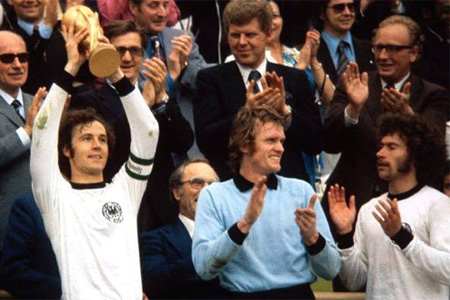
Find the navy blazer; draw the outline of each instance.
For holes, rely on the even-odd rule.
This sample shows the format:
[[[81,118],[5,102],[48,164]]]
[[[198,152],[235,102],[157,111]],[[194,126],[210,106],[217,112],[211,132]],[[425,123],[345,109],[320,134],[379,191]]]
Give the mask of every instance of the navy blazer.
[[[196,274],[191,256],[192,240],[186,228],[178,217],[173,222],[155,230],[142,234],[139,239],[140,243],[141,269],[143,284],[143,289],[146,295],[151,299],[163,298],[174,299],[203,299],[220,298],[221,295],[218,278],[211,281],[204,281]]]
[[[218,174],[222,181],[231,178],[231,170],[227,164],[228,160],[228,141],[232,124],[237,112],[246,103],[246,88],[237,65],[235,61],[204,69],[199,72],[197,78],[197,91],[194,97],[194,115],[197,143],[200,149]],[[294,68],[267,62],[267,72],[275,71],[278,75],[283,77],[286,91],[286,103],[292,107],[292,124],[286,132],[286,139],[284,145],[285,151],[282,158],[280,174],[287,177],[301,178],[308,181],[308,177],[303,163],[302,152],[312,155],[318,154],[322,149],[322,127],[318,108],[315,104],[313,95],[305,73]]]
[[[0,280],[4,285],[5,289],[14,296],[23,299],[60,299],[62,294],[61,287],[61,283],[56,258],[49,239],[46,233],[41,214],[36,204],[32,194],[27,194],[17,199],[12,206],[3,249],[2,256],[0,261],[2,273]]]

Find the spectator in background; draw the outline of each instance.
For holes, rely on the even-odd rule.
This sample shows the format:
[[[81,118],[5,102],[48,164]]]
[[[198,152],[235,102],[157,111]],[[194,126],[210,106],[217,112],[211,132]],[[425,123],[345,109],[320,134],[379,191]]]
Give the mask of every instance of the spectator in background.
[[[176,99],[167,95],[165,84],[167,73],[163,62],[155,57],[144,60],[144,48],[146,44],[146,35],[140,27],[133,21],[116,20],[109,23],[104,29],[105,36],[109,39],[111,44],[118,50],[121,56],[121,62],[120,66],[125,75],[133,85],[138,85],[139,69],[143,69],[142,73],[148,78],[152,79],[153,85],[144,84],[142,93],[147,102],[148,107],[152,112],[159,124],[160,134],[155,155],[153,170],[149,178],[147,188],[142,201],[139,216],[139,232],[147,231],[171,222],[177,216],[177,208],[169,201],[168,184],[170,175],[175,166],[171,153],[184,154],[191,146],[194,139],[194,134],[189,124],[181,113]],[[110,181],[129,157],[131,137],[129,121],[126,117],[119,95],[114,87],[107,80],[99,90],[90,92],[74,98],[71,102],[71,108],[78,108],[93,107],[112,126],[120,141],[115,150],[115,155],[109,161],[104,172],[105,180]]]
[[[195,217],[198,197],[203,188],[219,180],[217,175],[205,159],[191,159],[178,166],[171,175],[169,183],[171,198],[178,203],[179,215],[173,222],[155,230],[140,234],[140,246],[141,268],[144,292],[151,299],[200,299],[221,298],[218,278],[208,281],[201,280],[195,271],[192,261],[192,238],[195,226]]]
[[[31,139],[33,131],[33,124],[37,111],[37,107],[32,105],[33,101],[33,96],[26,93],[20,88],[26,83],[29,65],[29,56],[26,50],[26,45],[22,38],[18,35],[9,31],[0,31],[0,146],[0,253],[3,245],[3,241],[11,207],[15,199],[24,194],[31,192],[31,180],[29,166],[29,162]]]
[[[2,255],[0,262],[0,269],[2,272],[0,279],[5,289],[15,297],[22,299],[61,299],[61,282],[55,255],[45,229],[41,214],[31,193],[17,199],[12,206],[8,225],[5,236]]]
[[[290,125],[286,130],[286,151],[282,161],[283,167],[281,171],[284,176],[299,178],[308,181],[308,176],[306,172],[302,155],[302,151],[312,155],[319,153],[322,146],[320,114],[317,107],[305,73],[297,69],[267,62],[265,55],[265,50],[272,32],[272,11],[267,1],[263,0],[248,1],[238,0],[229,2],[224,13],[224,25],[230,47],[236,61],[201,70],[197,77],[197,90],[194,100],[194,107],[197,142],[201,151],[209,161],[222,180],[230,179],[233,173],[227,164],[228,158],[227,146],[232,122],[241,106],[252,107],[263,103],[273,107],[289,120]]]
[[[429,1],[429,17],[425,24],[422,25],[424,36],[422,55],[419,60],[413,67],[414,72],[425,79],[442,86],[449,90],[450,88],[450,0],[435,0]]]

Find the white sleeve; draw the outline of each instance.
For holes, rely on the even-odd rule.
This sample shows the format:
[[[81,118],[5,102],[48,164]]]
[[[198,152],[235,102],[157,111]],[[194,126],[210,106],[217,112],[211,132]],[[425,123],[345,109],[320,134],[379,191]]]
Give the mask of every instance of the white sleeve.
[[[64,180],[60,171],[58,163],[58,150],[57,148],[59,127],[62,113],[68,93],[57,85],[53,84],[35,119],[33,127],[33,137],[31,147],[30,169],[32,178],[32,187],[36,202],[42,213],[53,211],[56,205],[55,200],[56,189],[60,180]]]
[[[147,185],[147,181],[153,167],[153,163],[159,134],[159,127],[155,118],[146,104],[139,89],[135,88],[132,92],[120,98],[122,102],[130,127],[131,138],[130,151],[130,155],[127,161],[113,180],[114,183],[122,182],[126,183],[134,209],[137,211],[139,208],[141,199]],[[119,143],[123,141],[116,141]]]
[[[354,235],[354,244],[351,248],[341,249],[339,251],[341,255],[341,269],[339,275],[342,282],[349,290],[353,291],[363,287],[367,280],[367,272],[368,264],[364,232],[362,230],[364,218],[362,214],[364,208],[363,206],[358,215],[358,220],[356,224],[356,229]]]
[[[410,262],[431,277],[443,284],[450,285],[450,235],[448,231],[450,227],[450,198],[439,198],[431,207],[426,221],[430,244],[429,245],[424,242],[416,235],[407,247],[402,250],[404,254]]]

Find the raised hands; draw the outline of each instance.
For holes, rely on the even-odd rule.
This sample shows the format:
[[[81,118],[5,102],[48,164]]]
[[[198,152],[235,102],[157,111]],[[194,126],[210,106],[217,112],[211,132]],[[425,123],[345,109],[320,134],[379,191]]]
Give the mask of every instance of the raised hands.
[[[378,204],[375,206],[376,210],[371,213],[374,217],[380,224],[382,228],[386,235],[390,238],[394,237],[400,230],[402,226],[401,216],[398,207],[397,199],[391,200],[388,197],[387,201],[379,200]]]
[[[46,0],[44,1],[45,5],[44,20],[44,24],[51,28],[52,28],[57,24],[58,18],[58,12],[60,8],[60,5],[58,0]]]
[[[267,188],[266,182],[267,178],[265,176],[255,183],[245,212],[243,218],[239,221],[237,225],[241,232],[245,234],[249,232],[252,225],[256,222],[260,215],[263,209],[264,203],[264,199]]]
[[[317,61],[317,53],[320,43],[320,34],[317,30],[307,31],[305,43],[300,51],[298,58],[298,62],[296,66],[299,69],[303,70],[312,64],[313,60]]]
[[[183,35],[177,36],[172,39],[172,51],[168,58],[168,72],[173,80],[177,80],[182,71],[186,65],[189,56],[192,50],[193,45],[190,35]]]
[[[283,77],[278,76],[275,72],[269,73],[268,72],[261,77],[261,83],[263,90],[255,94],[253,93],[253,89],[256,83],[253,79],[247,88],[246,97],[247,100],[245,105],[249,108],[257,106],[265,105],[270,106],[277,110],[281,115],[286,115],[288,108],[285,101],[285,91]]]
[[[310,246],[316,243],[319,236],[316,226],[316,214],[314,210],[314,206],[317,200],[317,194],[313,194],[311,198],[309,204],[307,208],[297,208],[295,212],[295,221],[300,229],[300,233],[303,239],[304,243],[308,246]]]
[[[88,36],[89,32],[88,28],[84,28],[75,33],[74,26],[74,21],[69,28],[63,25],[62,28],[62,34],[66,43],[66,48],[68,61],[66,65],[65,70],[69,73],[74,76],[78,73],[78,71],[81,66],[87,59],[90,53],[80,53],[79,48],[79,44]]]
[[[356,119],[359,115],[359,113],[364,105],[368,98],[369,91],[368,90],[368,74],[364,71],[361,75],[359,72],[359,68],[357,64],[352,62],[347,65],[347,70],[342,74],[344,86],[349,100],[349,105],[347,106],[350,117]]]
[[[161,60],[154,56],[153,58],[145,60],[143,64],[144,69],[141,73],[148,79],[144,83],[142,94],[148,106],[151,108],[155,105],[161,103],[166,93],[165,83],[166,81],[167,73],[165,65]]]
[[[411,83],[407,82],[404,86],[402,91],[398,91],[394,88],[386,88],[382,91],[381,98],[381,103],[385,111],[410,115],[414,115],[414,112],[409,104]]]
[[[356,215],[355,200],[355,196],[350,197],[348,207],[345,198],[345,188],[336,184],[330,187],[328,194],[329,208],[329,212],[332,220],[336,228],[338,234],[345,234],[351,232],[355,221]]]
[[[47,93],[47,91],[45,87],[40,87],[42,88],[39,88],[33,99],[29,108],[28,108],[26,121],[24,127],[24,129],[28,135],[28,136],[32,137],[32,130],[35,118],[41,106],[41,101],[46,97]]]

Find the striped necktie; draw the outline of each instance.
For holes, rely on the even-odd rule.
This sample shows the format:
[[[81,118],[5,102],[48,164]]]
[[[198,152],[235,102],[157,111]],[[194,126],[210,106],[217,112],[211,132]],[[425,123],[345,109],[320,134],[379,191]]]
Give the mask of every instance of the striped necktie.
[[[22,115],[20,111],[20,109],[22,106],[22,105],[16,98],[11,104],[11,105],[14,109],[17,114],[23,122],[25,122],[25,118]]]
[[[345,53],[345,49],[348,44],[348,43],[344,41],[340,41],[338,48],[338,56],[339,54],[337,72],[338,76],[342,75],[342,73],[344,73],[346,69],[346,67],[349,62],[349,60],[346,54]]]

